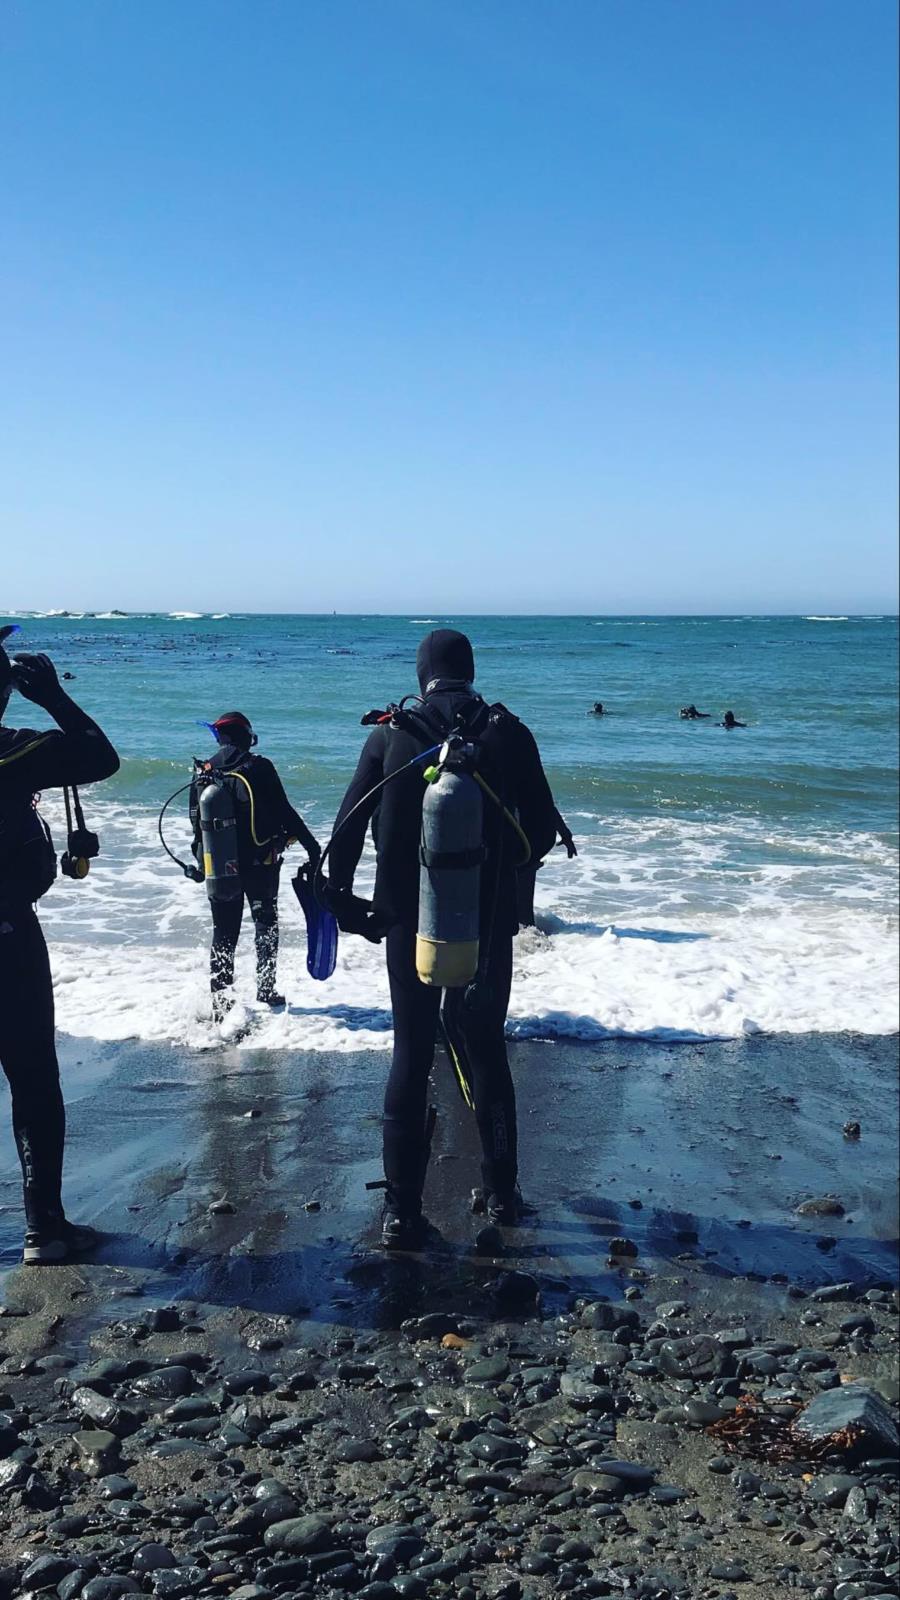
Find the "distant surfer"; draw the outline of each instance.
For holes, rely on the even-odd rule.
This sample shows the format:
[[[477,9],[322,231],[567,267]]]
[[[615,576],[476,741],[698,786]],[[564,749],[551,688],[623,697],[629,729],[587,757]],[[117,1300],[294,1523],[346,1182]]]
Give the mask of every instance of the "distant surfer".
[[[689,705],[681,708],[679,713],[681,720],[706,720],[711,717],[711,713],[703,713],[698,710],[694,704]]]
[[[718,725],[729,731],[739,728],[746,728],[748,724],[738,721],[731,710],[727,710],[724,714],[723,722]]]
[[[597,701],[593,703],[589,714],[594,716],[601,717],[605,714],[605,709],[602,702]]]

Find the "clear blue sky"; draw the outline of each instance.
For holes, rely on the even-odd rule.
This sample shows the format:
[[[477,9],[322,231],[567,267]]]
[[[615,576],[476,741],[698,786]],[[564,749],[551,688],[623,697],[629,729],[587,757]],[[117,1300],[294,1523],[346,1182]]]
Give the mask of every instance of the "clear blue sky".
[[[4,0],[0,9],[0,541],[0,607],[479,611],[878,611],[896,608],[895,0]]]

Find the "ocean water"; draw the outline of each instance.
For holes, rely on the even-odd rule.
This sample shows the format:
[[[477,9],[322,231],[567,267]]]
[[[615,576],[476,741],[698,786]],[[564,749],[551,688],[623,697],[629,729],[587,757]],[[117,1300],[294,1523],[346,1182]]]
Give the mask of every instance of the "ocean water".
[[[418,638],[433,625],[462,626],[474,638],[480,691],[511,706],[535,731],[556,798],[579,843],[575,862],[558,849],[537,878],[538,927],[518,936],[510,1032],[531,1038],[735,1038],[756,1033],[889,1033],[897,1027],[897,618],[887,617],[553,618],[180,615],[21,616],[20,648],[46,651],[77,678],[70,689],[108,730],[123,758],[119,776],[83,796],[89,823],[101,833],[103,851],[84,885],[60,879],[40,908],[51,941],[60,1029],[83,1040],[152,1039],[199,1047],[210,1043],[206,971],[209,917],[204,889],[185,880],[164,855],[157,836],[158,807],[190,774],[191,756],[213,748],[201,722],[233,707],[247,712],[309,825],[324,840],[365,735],[359,716],[415,688],[414,657]],[[334,979],[317,985],[305,973],[305,931],[284,873],[280,979],[291,1004],[284,1015],[263,1015],[253,1001],[252,937],[248,928],[237,959],[240,1005],[224,1028],[249,1046],[343,1049],[390,1046],[390,1017],[381,950],[344,938]],[[176,852],[187,848],[184,796],[171,809],[165,831]],[[6,721],[43,726],[43,714],[14,697]],[[678,720],[679,706],[692,701],[714,718],[694,724]],[[58,798],[47,795],[43,808],[63,847]],[[749,726],[732,734],[715,725],[727,707]],[[609,708],[602,720],[587,714],[597,698]],[[358,882],[372,881],[368,859]]]

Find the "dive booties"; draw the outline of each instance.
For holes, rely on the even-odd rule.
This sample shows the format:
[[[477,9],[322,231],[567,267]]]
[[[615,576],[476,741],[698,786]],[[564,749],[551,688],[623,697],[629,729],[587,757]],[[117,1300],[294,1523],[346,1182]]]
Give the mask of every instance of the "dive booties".
[[[338,925],[334,914],[316,898],[312,882],[312,864],[308,863],[300,868],[292,880],[292,887],[305,917],[307,932],[307,969],[311,977],[319,981],[324,981],[331,977],[335,969],[338,945]]]

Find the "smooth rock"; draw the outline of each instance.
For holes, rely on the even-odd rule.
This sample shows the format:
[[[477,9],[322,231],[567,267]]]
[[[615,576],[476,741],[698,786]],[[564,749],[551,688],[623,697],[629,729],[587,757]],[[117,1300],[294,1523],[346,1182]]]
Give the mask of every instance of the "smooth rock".
[[[859,1486],[859,1478],[839,1473],[830,1473],[817,1476],[807,1487],[806,1498],[814,1503],[837,1508],[843,1507],[851,1490]]]
[[[39,1591],[54,1588],[67,1577],[76,1570],[76,1563],[60,1555],[48,1553],[40,1556],[26,1567],[22,1574],[21,1585],[23,1589]]]
[[[134,1380],[132,1386],[135,1391],[148,1398],[174,1400],[188,1394],[193,1386],[193,1377],[191,1372],[186,1366],[172,1365],[151,1371]]]
[[[140,1573],[154,1572],[158,1570],[175,1568],[177,1564],[174,1556],[168,1547],[158,1542],[149,1542],[136,1550],[132,1558],[132,1566],[134,1571]]]
[[[311,1554],[327,1548],[332,1538],[331,1525],[324,1519],[316,1515],[308,1515],[275,1523],[267,1528],[264,1538],[264,1543],[267,1549],[283,1551],[292,1554]]]
[[[124,1576],[113,1575],[111,1576],[98,1576],[90,1579],[81,1592],[82,1600],[119,1600],[122,1595],[140,1593],[140,1587],[135,1580]]]
[[[670,1377],[697,1380],[704,1380],[720,1376],[728,1367],[729,1354],[717,1340],[704,1334],[663,1341],[656,1356],[660,1369]]]
[[[401,1565],[406,1565],[425,1549],[425,1543],[421,1535],[406,1524],[394,1524],[371,1529],[366,1538],[366,1549],[369,1554],[391,1559]]]

